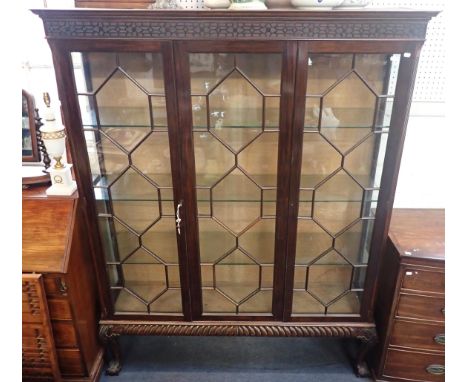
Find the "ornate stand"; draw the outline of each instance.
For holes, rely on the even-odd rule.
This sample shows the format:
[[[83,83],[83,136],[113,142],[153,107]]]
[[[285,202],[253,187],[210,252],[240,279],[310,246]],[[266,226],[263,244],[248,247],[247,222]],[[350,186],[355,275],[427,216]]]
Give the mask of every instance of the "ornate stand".
[[[377,341],[376,329],[372,324],[359,324],[355,323],[347,325],[290,323],[269,323],[217,322],[160,322],[134,323],[130,321],[101,321],[100,326],[100,337],[107,350],[108,357],[108,367],[106,371],[106,375],[118,375],[122,367],[121,356],[118,339],[121,334],[138,335],[183,336],[231,336],[286,337],[332,337],[355,338],[361,341],[361,346],[356,359],[354,368],[358,377],[366,377],[370,375],[365,359],[369,351]]]
[[[40,131],[40,127],[43,126],[42,119],[39,115],[38,112],[38,108],[34,109],[35,113],[34,119],[35,119],[36,130],[37,144],[39,149],[42,154],[42,158],[46,171],[50,166],[51,160],[48,154],[44,143],[42,139],[42,135]]]

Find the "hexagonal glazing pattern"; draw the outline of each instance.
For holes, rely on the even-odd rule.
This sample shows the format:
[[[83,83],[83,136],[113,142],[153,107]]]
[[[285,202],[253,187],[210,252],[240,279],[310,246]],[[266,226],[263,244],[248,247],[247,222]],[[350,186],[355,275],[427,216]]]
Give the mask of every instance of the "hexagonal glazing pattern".
[[[397,69],[399,63],[392,55],[376,54],[311,54],[309,58],[306,109],[303,143],[299,211],[301,218],[298,223],[293,298],[293,315],[324,314],[355,314],[359,312],[372,236],[376,201],[372,195],[378,195],[388,129],[389,119],[394,91],[391,86],[389,72]]]
[[[309,266],[308,276],[307,291],[317,298],[321,302],[326,305],[348,290],[351,281],[352,271],[352,266],[348,263],[335,251],[331,251],[322,257]]]
[[[236,303],[240,303],[244,299],[256,291],[260,286],[259,284],[260,268],[258,264],[248,257],[238,249],[236,250],[214,265],[216,282],[216,288],[226,295]]]
[[[360,217],[361,204],[363,191],[359,185],[347,174],[342,169],[324,182],[316,189],[313,216],[314,220],[333,235],[335,235],[354,221]]]
[[[279,118],[278,110],[270,110],[279,107],[282,59],[281,54],[198,54],[190,54],[190,61],[195,159],[198,207],[200,248],[203,300],[203,312],[225,314],[272,313],[272,286],[275,234],[274,206],[276,197]]]
[[[182,314],[182,310],[173,204],[172,177],[168,136],[164,78],[162,67],[162,55],[156,52],[108,53],[95,52],[75,53],[71,54],[77,66],[87,68],[82,77],[87,81],[76,79],[79,99],[86,99],[87,103],[80,103],[82,116],[87,121],[86,132],[89,157],[93,165],[93,183],[100,188],[95,194],[103,200],[96,200],[102,224],[101,234],[114,296],[116,313],[122,312],[129,313]]]

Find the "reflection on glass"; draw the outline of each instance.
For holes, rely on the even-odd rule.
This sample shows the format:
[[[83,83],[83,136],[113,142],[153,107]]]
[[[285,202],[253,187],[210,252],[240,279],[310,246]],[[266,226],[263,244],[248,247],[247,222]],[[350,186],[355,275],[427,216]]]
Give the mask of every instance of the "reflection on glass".
[[[399,61],[399,55],[377,54],[311,54],[308,59],[308,73],[303,143],[297,239],[294,280],[293,315],[336,314],[358,314],[370,250],[375,215],[393,103],[394,87]]]
[[[162,55],[157,53],[131,52],[127,53],[95,52],[80,53],[74,52],[72,56],[75,70],[75,80],[95,192],[96,202],[99,218],[101,239],[106,257],[116,313],[161,314],[182,314],[178,252],[174,216],[174,206],[169,141],[167,130],[167,118]]]
[[[280,90],[281,86],[281,54],[237,54],[221,53],[213,54],[197,53],[190,55],[191,92],[199,226],[203,308],[204,314],[271,314],[272,300],[275,229]]]

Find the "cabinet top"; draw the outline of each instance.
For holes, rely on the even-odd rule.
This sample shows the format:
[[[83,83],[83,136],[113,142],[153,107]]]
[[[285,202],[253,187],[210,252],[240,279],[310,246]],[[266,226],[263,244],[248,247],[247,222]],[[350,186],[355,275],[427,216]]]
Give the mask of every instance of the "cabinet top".
[[[445,209],[393,209],[392,216],[389,232],[389,237],[397,249],[401,257],[408,258],[418,258],[444,261],[445,255]]]
[[[72,236],[73,226],[75,220],[77,199],[69,197],[64,198],[60,197],[23,197],[22,208],[22,268],[23,272],[57,273],[66,273]]]
[[[427,10],[367,8],[356,10],[309,11],[293,10],[240,11],[218,10],[120,10],[98,9],[36,9],[31,11],[43,19],[47,39],[72,39],[76,38],[173,39],[191,40],[210,39],[303,40],[323,39],[344,40],[362,39],[375,40],[412,40],[421,41],[425,39],[427,24],[431,18],[437,15],[439,11]]]

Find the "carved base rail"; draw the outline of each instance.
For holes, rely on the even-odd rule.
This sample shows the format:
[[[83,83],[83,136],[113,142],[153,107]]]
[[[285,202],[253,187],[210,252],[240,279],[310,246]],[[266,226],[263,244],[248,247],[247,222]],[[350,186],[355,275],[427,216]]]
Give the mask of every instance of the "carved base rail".
[[[273,322],[269,323],[243,322],[214,322],[210,321],[196,322],[140,322],[136,323],[131,321],[101,321],[99,333],[102,341],[108,349],[109,357],[107,375],[118,375],[122,367],[119,343],[119,335],[144,335],[167,336],[231,336],[286,337],[330,337],[357,338],[361,343],[361,347],[356,358],[355,367],[356,374],[361,377],[370,375],[365,360],[367,354],[377,341],[377,336],[374,323],[366,323],[333,324],[327,323],[289,323]]]

